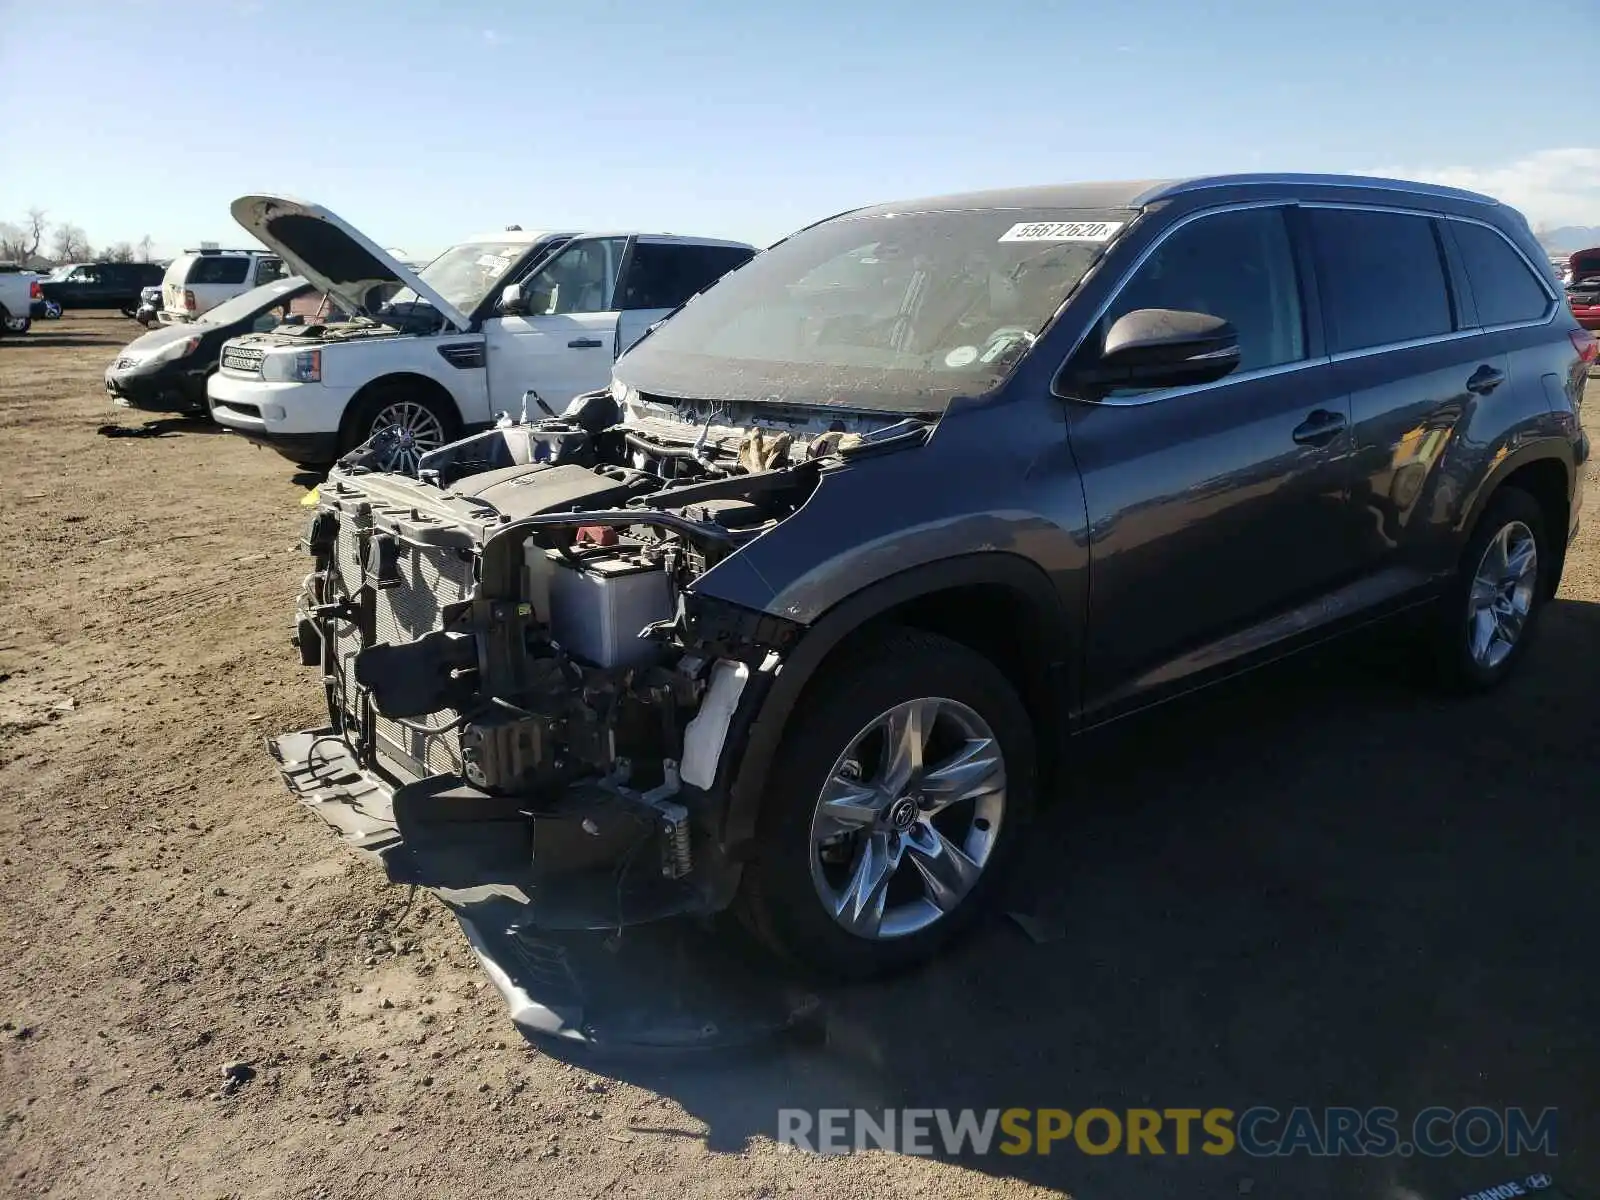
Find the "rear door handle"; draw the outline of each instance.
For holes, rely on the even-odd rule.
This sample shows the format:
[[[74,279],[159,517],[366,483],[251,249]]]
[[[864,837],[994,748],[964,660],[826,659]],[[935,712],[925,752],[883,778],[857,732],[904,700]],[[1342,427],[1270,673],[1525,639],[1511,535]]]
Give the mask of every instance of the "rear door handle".
[[[1299,445],[1322,446],[1330,442],[1347,428],[1347,419],[1343,414],[1320,409],[1311,413],[1306,420],[1293,431],[1293,440]]]
[[[1479,367],[1468,380],[1466,384],[1467,390],[1480,395],[1487,395],[1504,382],[1506,377],[1504,373],[1486,364]]]
[[[570,340],[567,344],[569,348],[599,348],[604,344],[600,339],[583,337]]]

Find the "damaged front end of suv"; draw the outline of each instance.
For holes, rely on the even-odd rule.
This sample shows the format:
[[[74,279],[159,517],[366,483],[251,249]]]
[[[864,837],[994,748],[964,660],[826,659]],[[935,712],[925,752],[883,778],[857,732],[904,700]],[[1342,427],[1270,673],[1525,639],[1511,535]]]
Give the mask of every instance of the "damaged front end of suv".
[[[497,428],[426,455],[415,478],[366,469],[357,451],[323,483],[304,543],[314,562],[297,607],[295,638],[305,665],[320,669],[329,714],[326,727],[278,738],[271,745],[292,787],[353,842],[381,855],[392,880],[459,892],[489,889],[527,905],[534,924],[547,928],[611,928],[678,913],[726,908],[738,880],[737,867],[722,856],[719,768],[801,628],[794,622],[696,594],[696,581],[803,507],[823,476],[863,454],[923,440],[928,424],[881,414],[764,415],[765,431],[727,410],[699,415],[603,392],[578,398],[563,417]]]
[[[1086,568],[1084,498],[1049,381],[1060,357],[1043,343],[1078,335],[1057,316],[1137,212],[1105,205],[1104,188],[1043,204],[1038,194],[954,198],[846,213],[781,241],[694,298],[616,361],[609,389],[580,396],[544,420],[511,422],[422,456],[414,475],[383,473],[381,447],[350,454],[322,487],[306,543],[314,560],[297,614],[300,653],[322,676],[329,721],[272,745],[291,787],[357,845],[381,855],[393,880],[432,887],[456,910],[490,896],[508,907],[463,928],[515,1010],[509,960],[549,962],[523,945],[484,947],[484,929],[611,930],[670,915],[735,910],[756,941],[804,972],[859,979],[924,960],[975,918],[1017,846],[1032,806],[1038,767],[1033,723],[1062,715]]]

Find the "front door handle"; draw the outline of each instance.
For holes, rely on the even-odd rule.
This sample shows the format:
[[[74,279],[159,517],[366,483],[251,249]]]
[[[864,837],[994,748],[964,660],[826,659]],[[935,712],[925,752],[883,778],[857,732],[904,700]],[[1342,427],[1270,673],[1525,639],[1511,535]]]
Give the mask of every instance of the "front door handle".
[[[1467,390],[1479,395],[1487,395],[1504,382],[1506,377],[1504,373],[1488,365],[1484,364],[1477,369],[1466,383]]]
[[[1311,413],[1306,420],[1293,431],[1293,440],[1299,445],[1322,446],[1330,442],[1347,428],[1347,419],[1343,414],[1320,409]]]
[[[600,339],[583,337],[570,340],[567,344],[569,348],[599,348],[604,344]]]

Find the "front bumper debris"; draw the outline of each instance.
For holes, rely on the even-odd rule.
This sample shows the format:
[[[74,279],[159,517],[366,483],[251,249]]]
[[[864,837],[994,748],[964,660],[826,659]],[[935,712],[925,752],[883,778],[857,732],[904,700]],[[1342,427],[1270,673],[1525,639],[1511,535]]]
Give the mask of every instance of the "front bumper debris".
[[[695,912],[699,894],[683,881],[660,878],[651,854],[630,852],[641,843],[615,798],[578,796],[570,810],[537,816],[508,799],[478,793],[462,780],[438,776],[401,787],[362,766],[332,727],[271,738],[267,744],[291,793],[332,827],[349,847],[381,863],[393,882],[428,887],[454,912],[477,958],[508,1004],[513,1022],[527,1035],[606,1050],[687,1049],[745,1045],[812,1024],[817,1000],[750,966],[697,923],[658,919]]]

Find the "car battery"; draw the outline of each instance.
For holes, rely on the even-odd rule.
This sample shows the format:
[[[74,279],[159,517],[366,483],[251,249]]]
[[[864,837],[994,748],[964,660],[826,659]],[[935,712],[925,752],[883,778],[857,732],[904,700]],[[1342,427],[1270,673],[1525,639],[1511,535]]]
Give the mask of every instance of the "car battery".
[[[670,578],[659,564],[639,558],[637,552],[587,556],[575,562],[549,552],[542,563],[532,564],[548,585],[549,621],[552,638],[565,652],[602,668],[638,665],[655,657],[656,645],[637,636],[646,626],[671,619],[676,611]]]

